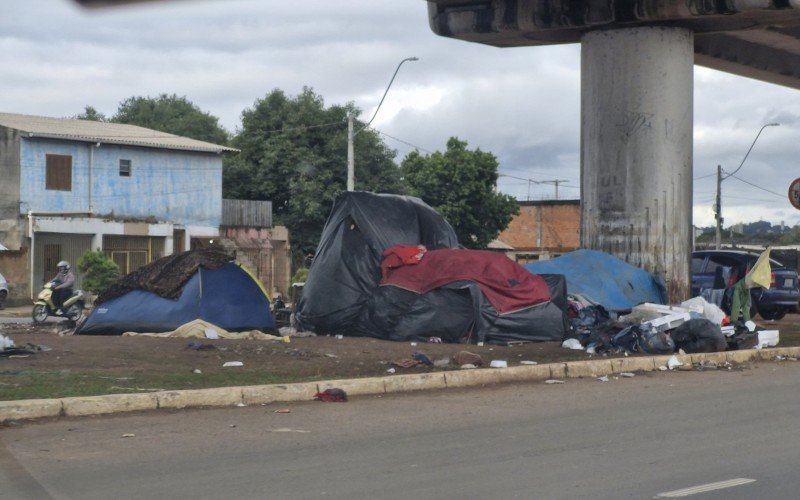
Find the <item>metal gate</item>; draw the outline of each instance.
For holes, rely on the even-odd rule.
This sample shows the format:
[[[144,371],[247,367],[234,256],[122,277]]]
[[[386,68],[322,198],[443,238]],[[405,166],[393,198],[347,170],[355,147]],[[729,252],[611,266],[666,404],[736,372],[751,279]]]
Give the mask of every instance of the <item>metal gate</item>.
[[[69,261],[77,278],[76,288],[80,287],[81,276],[77,269],[77,262],[84,253],[91,249],[92,235],[61,234],[55,233],[40,233],[35,234],[33,290],[35,294],[46,281],[54,277],[57,273],[56,264],[62,260]]]

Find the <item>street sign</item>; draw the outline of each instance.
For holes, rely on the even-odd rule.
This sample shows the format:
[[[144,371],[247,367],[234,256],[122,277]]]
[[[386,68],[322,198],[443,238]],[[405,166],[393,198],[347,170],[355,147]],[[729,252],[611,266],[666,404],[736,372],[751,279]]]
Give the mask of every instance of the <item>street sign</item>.
[[[789,201],[796,209],[800,210],[800,178],[793,181],[790,185],[788,192]]]

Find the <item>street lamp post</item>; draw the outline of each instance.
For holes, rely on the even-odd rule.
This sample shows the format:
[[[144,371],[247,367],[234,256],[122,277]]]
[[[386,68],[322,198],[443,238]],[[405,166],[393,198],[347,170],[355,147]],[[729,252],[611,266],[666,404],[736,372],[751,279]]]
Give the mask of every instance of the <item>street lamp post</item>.
[[[723,177],[721,164],[717,166],[717,180],[716,203],[715,208],[716,230],[715,247],[718,251],[721,246],[721,234],[723,219],[721,211],[721,187],[722,181],[732,176],[741,169],[743,165],[761,134],[766,127],[779,126],[779,123],[769,123],[762,126],[748,150],[737,168]]]
[[[402,60],[398,65],[371,119],[360,129],[354,132],[354,117],[352,112],[347,112],[348,132],[347,161],[347,191],[353,191],[355,186],[354,171],[354,136],[370,125],[375,118],[401,66],[408,61],[417,61],[418,57],[410,57]]]

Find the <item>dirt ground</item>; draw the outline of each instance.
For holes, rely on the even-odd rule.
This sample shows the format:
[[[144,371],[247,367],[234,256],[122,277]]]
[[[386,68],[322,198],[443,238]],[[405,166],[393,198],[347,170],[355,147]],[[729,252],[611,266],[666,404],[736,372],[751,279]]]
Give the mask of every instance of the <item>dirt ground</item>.
[[[504,360],[512,367],[524,361],[546,363],[591,358],[585,352],[565,349],[555,342],[531,343],[510,346],[498,345],[472,345],[395,342],[353,337],[336,338],[327,336],[292,338],[290,342],[255,340],[204,340],[200,342],[214,347],[207,350],[194,350],[187,347],[194,339],[105,336],[58,336],[56,323],[37,328],[30,324],[0,324],[0,333],[9,337],[19,346],[30,344],[50,348],[24,357],[0,357],[0,400],[99,394],[140,392],[161,389],[179,389],[290,382],[389,375],[392,367],[397,375],[460,368],[456,365],[437,367],[421,365],[405,368],[392,364],[410,359],[415,352],[423,353],[433,361],[446,359],[463,350],[480,355],[486,366],[493,360]],[[777,322],[757,321],[761,328],[781,330],[781,346],[800,345],[800,315],[792,314]],[[222,367],[227,361],[241,361],[243,367]]]

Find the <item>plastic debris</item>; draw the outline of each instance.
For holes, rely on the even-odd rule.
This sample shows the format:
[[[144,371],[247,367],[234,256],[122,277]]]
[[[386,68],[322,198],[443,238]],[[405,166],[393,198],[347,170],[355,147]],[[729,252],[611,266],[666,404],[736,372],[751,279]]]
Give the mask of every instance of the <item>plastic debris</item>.
[[[347,395],[345,391],[339,388],[331,388],[317,394],[313,395],[315,400],[326,402],[347,402]]]
[[[204,331],[205,337],[208,339],[213,339],[211,340],[219,339],[219,335],[217,331],[212,328],[205,328]]]
[[[609,380],[608,376],[604,375],[605,376],[598,377],[597,380],[601,382],[608,382]]]
[[[684,364],[680,361],[679,361],[677,357],[673,355],[674,356],[671,356],[667,363],[667,366],[669,370],[671,370]]]
[[[392,368],[387,369],[387,372],[391,374],[392,374],[396,373],[396,369],[392,367]]]
[[[135,437],[135,434],[131,433],[126,433],[121,436],[124,438],[128,438]]]
[[[440,359],[434,360],[433,365],[438,368],[443,368],[449,366],[451,361],[449,358],[442,358],[444,359]]]
[[[225,362],[223,365],[223,367],[241,367],[243,366],[243,362],[239,361],[228,361],[230,362]]]
[[[583,347],[577,339],[573,338],[568,338],[562,342],[562,348],[572,349],[577,350],[581,350],[585,349]]]
[[[195,374],[202,374],[202,371],[199,369],[194,369],[193,372]]]
[[[521,366],[522,365],[537,365],[538,363],[534,361],[524,360],[520,361]]]
[[[273,411],[273,413],[286,414],[291,413],[291,410],[288,408],[281,408]]]
[[[757,333],[758,337],[758,342],[755,348],[757,349],[761,349],[764,347],[774,347],[778,345],[779,341],[779,330],[762,330]]]
[[[635,374],[630,372],[623,372],[619,374],[621,375],[619,376],[627,378],[631,378],[635,377]]]
[[[428,343],[435,343],[440,344],[443,342],[441,337],[431,337],[428,339]]]
[[[545,380],[545,384],[564,384],[565,382],[561,380],[551,379],[547,379],[549,380]]]
[[[0,334],[0,351],[3,351],[7,349],[13,348],[16,346],[15,345],[14,341],[10,338],[4,335]]]
[[[662,365],[658,367],[658,370],[662,371],[666,371],[668,370],[667,366]]]
[[[238,407],[245,407],[248,405],[244,404],[246,403],[240,402],[235,405]]]
[[[506,368],[509,366],[508,365],[507,361],[503,360],[492,360],[490,363],[490,367],[493,368]]]
[[[341,340],[343,339],[343,335],[341,334],[337,334],[336,337],[336,339]]]
[[[471,363],[467,363],[460,366],[461,369],[476,369],[477,367],[476,365]]]
[[[747,320],[749,321],[745,322],[745,326],[747,327],[748,331],[753,332],[755,331],[756,325],[752,320]]]

